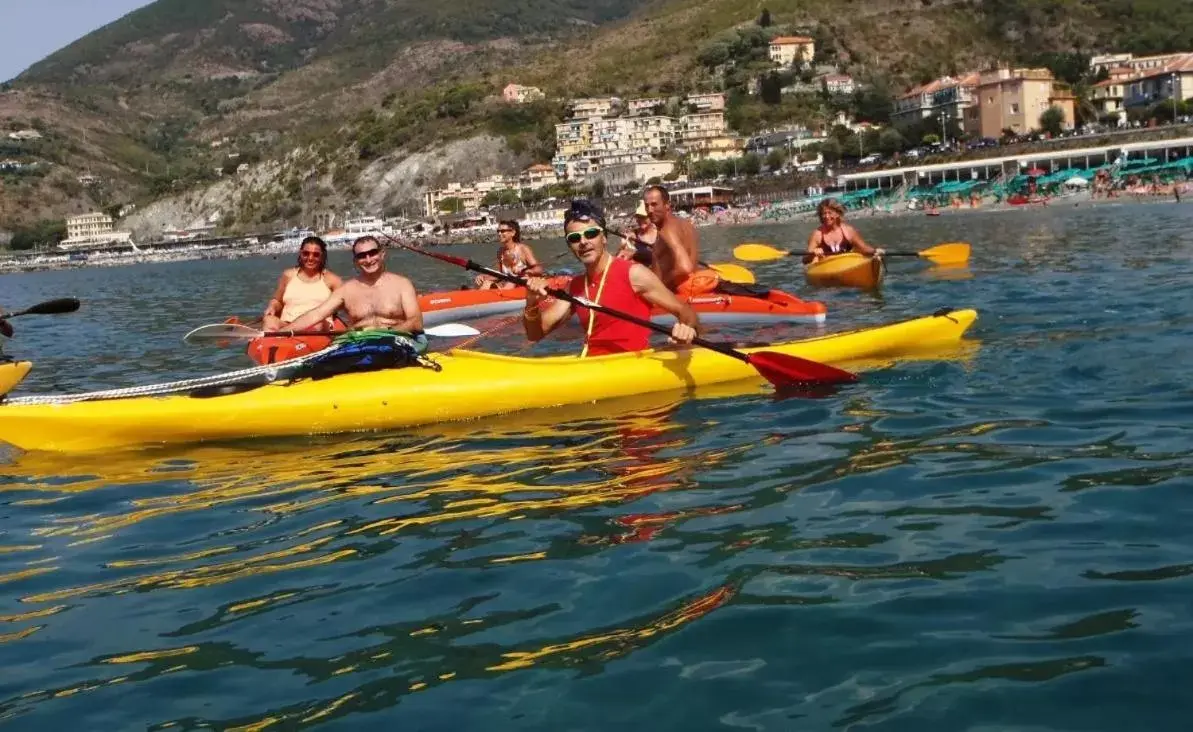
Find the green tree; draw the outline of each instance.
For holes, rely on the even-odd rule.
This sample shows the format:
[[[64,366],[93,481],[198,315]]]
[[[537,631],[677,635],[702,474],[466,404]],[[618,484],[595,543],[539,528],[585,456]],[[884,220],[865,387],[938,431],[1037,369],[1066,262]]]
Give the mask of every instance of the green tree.
[[[606,183],[603,178],[599,178],[592,183],[592,197],[599,199],[603,199],[606,193]]]
[[[739,172],[746,175],[758,175],[761,170],[762,160],[757,154],[751,153],[740,159]]]
[[[757,22],[760,27],[765,28],[769,27],[772,24],[770,11],[765,6],[762,10]]]
[[[783,165],[786,159],[786,155],[783,149],[777,148],[772,150],[767,154],[766,161],[767,168],[773,171],[780,169]]]
[[[901,133],[897,130],[893,128],[886,128],[878,135],[877,146],[878,150],[883,154],[889,156],[902,150],[906,143]]]
[[[778,74],[772,72],[764,75],[760,81],[760,97],[764,103],[771,105],[777,105],[782,102],[781,81]]]
[[[1055,137],[1061,134],[1063,130],[1064,114],[1060,108],[1055,106],[1051,106],[1040,115],[1039,122],[1041,129],[1046,132]]]

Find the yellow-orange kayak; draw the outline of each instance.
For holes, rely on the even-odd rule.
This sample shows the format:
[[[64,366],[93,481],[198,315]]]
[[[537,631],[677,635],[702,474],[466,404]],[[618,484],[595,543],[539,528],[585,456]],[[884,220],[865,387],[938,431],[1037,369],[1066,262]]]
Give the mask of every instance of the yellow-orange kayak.
[[[6,362],[0,362],[0,397],[4,396],[22,381],[25,376],[31,369],[32,363],[27,361],[8,361]]]
[[[705,348],[644,351],[580,359],[575,356],[526,358],[460,350],[431,355],[435,368],[420,366],[336,375],[326,379],[282,378],[269,382],[211,384],[210,379],[171,383],[172,394],[152,396],[126,395],[156,386],[96,394],[17,398],[0,405],[0,440],[26,450],[79,452],[149,445],[397,429],[484,417],[521,410],[546,408],[669,391],[691,391],[694,387],[761,378],[751,365]],[[891,324],[743,350],[780,352],[830,364],[876,359],[897,359],[958,342],[978,316],[974,310],[947,311]],[[188,390],[187,385],[202,381],[203,387]]]
[[[805,270],[806,279],[813,285],[822,286],[839,286],[866,289],[876,289],[881,282],[883,275],[883,265],[881,259],[851,252],[831,256],[808,265]]]

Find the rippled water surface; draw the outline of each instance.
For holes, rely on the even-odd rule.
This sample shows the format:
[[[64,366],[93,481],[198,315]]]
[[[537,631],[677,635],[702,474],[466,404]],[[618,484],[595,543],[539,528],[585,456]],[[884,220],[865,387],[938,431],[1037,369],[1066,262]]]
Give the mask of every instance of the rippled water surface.
[[[913,258],[893,261],[882,295],[807,289],[793,259],[750,266],[761,281],[827,302],[830,330],[891,321],[945,307],[977,307],[976,352],[869,371],[863,383],[829,399],[772,399],[765,389],[729,389],[682,401],[668,394],[404,433],[143,451],[82,458],[13,454],[0,468],[0,724],[15,729],[246,729],[591,730],[613,729],[1187,730],[1193,567],[1193,299],[1193,206],[1125,204],[855,221],[870,240],[896,250],[961,239],[975,245],[968,270],[936,272]],[[195,325],[259,312],[286,257],[0,276],[0,302],[13,309],[50,297],[76,295],[86,304],[75,316],[21,318],[6,351],[37,362],[22,393],[131,385],[246,366],[242,351],[184,346],[180,337]],[[789,246],[807,237],[806,225],[701,231],[708,259],[728,262],[733,244],[754,239]],[[462,283],[458,271],[391,252],[390,261],[428,290]],[[532,354],[574,347],[574,341],[527,347],[508,329],[477,345]],[[814,328],[771,326],[748,337],[798,337]],[[539,242],[541,258],[563,251],[558,242]],[[347,255],[337,251],[333,268],[348,273]]]

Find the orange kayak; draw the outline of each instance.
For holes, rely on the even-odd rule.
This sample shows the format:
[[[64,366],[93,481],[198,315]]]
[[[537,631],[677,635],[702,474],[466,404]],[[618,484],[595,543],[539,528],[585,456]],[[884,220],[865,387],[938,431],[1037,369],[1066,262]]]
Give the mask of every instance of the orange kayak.
[[[703,323],[726,324],[784,322],[824,323],[827,309],[821,302],[803,300],[793,295],[777,290],[770,290],[766,297],[713,293],[689,297],[685,300],[697,313]],[[525,288],[462,290],[431,293],[420,296],[419,301],[425,326],[430,326],[450,322],[518,313],[525,305]],[[307,336],[294,338],[270,337],[250,341],[247,354],[258,364],[276,363],[330,346],[331,336]],[[663,323],[673,320],[672,316],[657,310],[651,319]],[[569,277],[552,278],[551,287],[566,287]]]
[[[777,290],[770,290],[765,297],[735,294],[711,293],[689,297],[685,300],[697,313],[702,321],[712,324],[730,324],[748,322],[825,322],[826,308],[821,302],[805,301],[793,295]],[[525,288],[462,290],[434,293],[421,296],[419,300],[425,325],[516,313],[525,306]],[[570,277],[552,278],[551,287],[566,289]],[[656,317],[662,319],[670,317],[659,312]]]

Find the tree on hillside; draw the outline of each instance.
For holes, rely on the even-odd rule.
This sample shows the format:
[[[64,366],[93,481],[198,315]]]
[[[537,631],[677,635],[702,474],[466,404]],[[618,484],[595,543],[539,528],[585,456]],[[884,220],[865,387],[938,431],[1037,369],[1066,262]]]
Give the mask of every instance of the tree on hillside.
[[[771,16],[769,11],[767,8],[763,8],[757,22],[760,27],[765,28],[771,26]]]
[[[1063,130],[1064,114],[1060,108],[1055,106],[1051,106],[1040,115],[1039,121],[1041,129],[1054,137],[1060,135]]]
[[[772,72],[763,76],[760,82],[760,97],[764,103],[772,105],[777,105],[781,103],[782,99],[782,83],[778,74]]]

